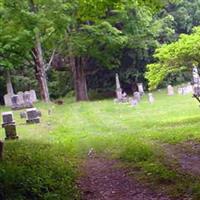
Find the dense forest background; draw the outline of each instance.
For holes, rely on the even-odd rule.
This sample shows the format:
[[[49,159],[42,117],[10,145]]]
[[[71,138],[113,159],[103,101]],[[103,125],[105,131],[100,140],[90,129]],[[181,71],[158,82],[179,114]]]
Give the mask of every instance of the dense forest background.
[[[3,38],[0,42],[0,56],[1,60],[0,65],[0,102],[3,103],[3,95],[7,93],[6,90],[7,73],[9,70],[15,92],[36,89],[38,96],[41,93],[38,84],[36,61],[34,62],[32,58],[38,53],[36,48],[33,56],[35,42],[38,36],[40,40],[40,45],[43,55],[44,63],[46,63],[46,72],[50,98],[53,99],[62,97],[66,95],[73,95],[75,91],[88,89],[81,96],[76,97],[82,99],[99,97],[112,96],[115,90],[115,73],[118,72],[123,89],[128,93],[132,93],[135,82],[143,82],[146,89],[148,89],[148,85],[145,77],[146,65],[154,61],[153,55],[156,48],[165,43],[170,43],[176,41],[181,33],[189,34],[194,26],[200,25],[200,0],[181,0],[181,1],[168,3],[164,8],[155,9],[145,5],[129,4],[129,1],[121,8],[105,2],[106,11],[103,4],[95,11],[95,2],[86,6],[83,4],[76,5],[77,1],[69,1],[68,4],[50,6],[51,1],[42,1],[36,5],[31,1],[32,4],[26,5],[26,0],[17,5],[14,1],[10,1],[1,5],[0,14],[2,15],[0,37]],[[186,81],[190,81],[190,71],[179,74],[171,73],[159,87],[167,86],[165,84],[179,84]],[[27,10],[28,7],[33,10]]]

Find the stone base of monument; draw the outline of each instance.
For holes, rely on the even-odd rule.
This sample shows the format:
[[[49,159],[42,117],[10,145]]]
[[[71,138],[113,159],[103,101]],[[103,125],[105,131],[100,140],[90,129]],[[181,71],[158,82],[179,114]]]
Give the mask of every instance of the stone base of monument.
[[[8,125],[4,125],[6,137],[5,136],[5,140],[10,140],[16,139],[20,138],[17,136],[16,129],[16,125],[14,124],[6,124]]]
[[[28,124],[40,123],[40,118],[37,118],[33,119],[27,119],[26,122]]]

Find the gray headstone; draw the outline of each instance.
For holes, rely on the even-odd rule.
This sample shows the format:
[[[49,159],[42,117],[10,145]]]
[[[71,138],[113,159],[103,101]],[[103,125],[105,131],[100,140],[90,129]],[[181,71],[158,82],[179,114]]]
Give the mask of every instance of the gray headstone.
[[[119,77],[117,73],[116,76],[116,94],[118,101],[121,101],[123,99],[121,86],[120,85]]]
[[[20,91],[20,92],[17,93],[18,97],[18,104],[22,106],[24,105],[24,93]]]
[[[29,108],[31,109],[27,109],[26,112],[27,119],[26,120],[27,123],[40,123],[40,112],[38,112],[36,108]]]
[[[13,95],[9,94],[5,94],[7,95],[4,95],[4,101],[5,105],[10,107],[11,105],[12,107],[11,96]]]
[[[29,91],[27,91],[26,92],[25,91],[23,96],[24,102],[24,106],[27,107],[33,107],[33,103],[31,99],[31,95]]]
[[[17,133],[16,130],[16,125],[14,124],[8,124],[4,126],[5,130],[6,137],[5,138],[6,140],[11,139],[18,139]]]
[[[140,101],[141,97],[139,92],[134,92],[133,96],[135,97],[133,98],[137,100],[138,103]]]
[[[26,118],[26,112],[20,112],[20,118]]]
[[[138,103],[137,99],[132,98],[130,101],[131,106],[135,107]]]
[[[30,90],[30,97],[32,101],[33,102],[37,102],[37,98],[35,90]]]
[[[174,88],[170,85],[168,85],[167,90],[169,96],[173,96],[174,94]]]
[[[13,116],[13,112],[3,112],[2,114],[3,124],[2,122],[2,127],[3,127],[8,124],[14,124],[15,122]]]

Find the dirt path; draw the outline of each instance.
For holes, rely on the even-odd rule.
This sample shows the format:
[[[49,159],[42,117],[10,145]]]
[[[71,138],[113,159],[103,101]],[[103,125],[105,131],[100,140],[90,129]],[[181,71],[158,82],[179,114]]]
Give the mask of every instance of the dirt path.
[[[127,171],[119,167],[120,162],[113,160],[108,160],[104,158],[89,158],[85,162],[83,167],[85,171],[85,175],[77,182],[82,192],[82,200],[169,200],[171,199],[160,193],[156,193],[150,189],[140,184],[135,180],[129,176]]]
[[[183,172],[194,176],[199,176],[200,178],[200,143],[195,141],[189,141],[174,145],[164,145],[163,148],[169,161],[171,160],[175,160],[177,161],[179,170]]]

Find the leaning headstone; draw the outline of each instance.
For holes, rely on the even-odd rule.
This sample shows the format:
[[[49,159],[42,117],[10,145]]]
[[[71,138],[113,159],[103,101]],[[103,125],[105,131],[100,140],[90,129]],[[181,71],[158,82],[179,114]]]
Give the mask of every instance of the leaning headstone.
[[[173,96],[174,94],[174,88],[170,85],[168,85],[167,90],[169,96]]]
[[[155,102],[153,101],[155,101],[152,93],[149,93],[148,96],[149,103],[151,103],[151,104]]]
[[[118,101],[121,102],[123,98],[122,94],[122,90],[120,84],[119,77],[117,73],[116,74],[116,96]]]
[[[37,98],[35,90],[31,90],[29,91],[30,93],[30,97],[32,102],[37,102]]]
[[[24,100],[24,107],[28,108],[32,108],[33,106],[33,101],[32,103],[30,92],[26,91],[26,93],[25,91],[23,96]]]
[[[15,122],[13,118],[13,113],[11,112],[6,112],[2,113],[2,115],[3,121],[2,126],[5,130],[6,140],[9,139],[18,139],[18,137],[16,131],[16,127]]]
[[[143,83],[138,83],[137,85],[138,87],[138,92],[140,93],[141,97],[144,93]]]
[[[11,105],[12,107],[11,96],[13,95],[7,94],[5,95],[4,96],[4,101],[5,105],[10,107]]]
[[[36,108],[29,108],[31,109],[27,109],[26,112],[26,117],[27,115],[26,122],[29,123],[40,123],[40,114],[37,110]]]
[[[138,92],[134,92],[133,96],[134,98],[134,100],[135,98],[137,102],[139,102],[141,98],[140,93]]]
[[[17,93],[18,97],[18,103],[22,108],[24,105],[24,93],[20,91],[20,92]]]

